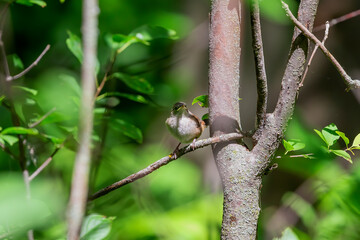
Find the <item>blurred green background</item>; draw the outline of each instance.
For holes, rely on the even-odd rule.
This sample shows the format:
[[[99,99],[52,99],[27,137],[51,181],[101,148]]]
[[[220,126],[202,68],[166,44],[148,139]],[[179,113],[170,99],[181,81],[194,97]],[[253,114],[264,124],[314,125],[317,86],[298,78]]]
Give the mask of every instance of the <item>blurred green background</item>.
[[[113,71],[143,78],[152,86],[153,91],[140,94],[123,82],[112,79],[106,83],[104,91],[142,95],[146,101],[142,103],[122,97],[97,103],[98,111],[95,115],[94,150],[94,167],[91,174],[90,189],[92,193],[143,168],[171,152],[177,143],[166,130],[164,123],[174,102],[183,101],[190,105],[193,98],[207,93],[208,49],[208,26],[210,1],[204,0],[156,0],[152,1],[140,0],[101,0],[100,4],[98,57],[100,65],[98,80],[102,79],[110,60],[111,50],[105,41],[109,34],[126,34],[143,25],[159,26],[176,31],[178,39],[156,39],[148,46],[138,43],[133,44],[118,56]],[[52,47],[38,65],[15,84],[37,90],[36,96],[21,91],[15,97],[24,126],[56,107],[54,112],[36,129],[61,139],[69,135],[74,136],[57,153],[49,166],[31,182],[32,201],[26,203],[21,173],[18,163],[0,150],[0,235],[15,232],[18,239],[24,239],[26,228],[34,228],[36,239],[66,239],[65,210],[69,194],[76,143],[76,130],[79,96],[80,63],[67,47],[68,31],[81,37],[81,1],[67,0],[62,3],[48,0],[45,8],[12,4],[5,18],[4,38],[7,54],[17,54],[26,67],[31,64],[48,43]],[[287,132],[287,139],[301,139],[307,146],[297,154],[314,153],[315,159],[283,157],[284,149],[280,149],[275,160],[280,166],[264,178],[262,193],[262,210],[258,239],[270,239],[281,234],[286,227],[293,227],[302,239],[360,239],[359,225],[360,221],[360,167],[358,153],[353,159],[353,165],[322,150],[322,142],[312,129],[321,129],[332,122],[352,140],[360,131],[360,91],[345,92],[345,86],[336,71],[324,56],[318,51],[299,96],[296,110]],[[219,239],[221,226],[222,208],[221,185],[209,147],[189,154],[142,179],[89,203],[87,214],[95,213],[114,218],[109,239]],[[290,42],[293,26],[286,17],[278,1],[263,1],[262,28],[269,82],[269,112],[275,107]],[[241,114],[243,130],[251,130],[254,125],[256,102],[256,89],[250,32],[248,7],[245,3],[243,10],[241,85]],[[360,78],[359,54],[360,16],[331,28],[327,46],[353,78]],[[356,0],[321,0],[315,25],[320,25],[329,20],[360,8],[360,2]],[[28,141],[33,151],[28,152],[30,174],[51,155],[57,144],[29,135]],[[117,119],[127,122],[141,131],[141,137],[133,138],[111,121]],[[0,106],[0,126],[4,129],[11,126],[10,114],[4,106]],[[194,104],[190,110],[200,116],[208,111]],[[11,66],[12,74],[19,72],[16,66]],[[344,142],[339,141],[337,148],[345,148]],[[324,33],[318,31],[317,35],[320,39]],[[292,1],[294,10],[298,1]],[[16,144],[9,149],[17,151]]]

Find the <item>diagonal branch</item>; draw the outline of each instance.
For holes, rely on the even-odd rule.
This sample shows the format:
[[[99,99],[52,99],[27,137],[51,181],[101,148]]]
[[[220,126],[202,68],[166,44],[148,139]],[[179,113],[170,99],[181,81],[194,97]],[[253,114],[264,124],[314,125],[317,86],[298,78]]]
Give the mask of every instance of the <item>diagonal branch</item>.
[[[23,76],[27,73],[34,67],[38,64],[41,59],[46,53],[50,48],[50,47],[49,43],[42,52],[35,61],[24,70],[18,74],[13,76],[8,76],[6,79],[6,81],[11,81],[19,78]]]
[[[265,65],[261,32],[259,1],[257,0],[252,0],[250,5],[251,19],[252,41],[254,55],[256,67],[257,87],[257,92],[258,96],[257,103],[256,126],[257,127],[261,126],[264,122],[266,113],[267,105],[267,97],[268,93],[267,84],[267,79]]]
[[[316,38],[303,24],[297,20],[291,12],[287,4],[282,1],[282,3],[283,7],[287,14],[293,22],[303,33],[307,38],[320,47],[320,48],[326,56],[331,62],[339,73],[347,86],[347,90],[351,89],[352,88],[360,88],[360,80],[353,80],[346,72],[340,64],[324,45],[321,41]]]
[[[104,188],[100,190],[91,196],[89,197],[89,201],[94,200],[115,190],[123,186],[133,182],[146,176],[163,166],[179,158],[185,154],[193,151],[199,148],[202,148],[209,145],[217,143],[230,141],[233,140],[240,139],[244,136],[239,133],[231,133],[205,139],[194,142],[194,146],[189,145],[182,148],[175,154],[164,157],[158,160],[147,167],[127,177]]]
[[[349,13],[337,18],[330,20],[329,23],[330,27],[331,27],[337,24],[345,21],[351,19],[360,15],[360,9]],[[319,26],[318,26],[313,29],[313,32],[317,32],[326,29],[326,25],[324,24]]]
[[[62,144],[54,150],[54,152],[46,159],[42,165],[37,169],[36,170],[34,173],[29,176],[29,181],[32,181],[46,166],[51,162],[53,158],[56,154],[63,146],[64,143]]]
[[[319,47],[320,46],[316,45],[315,46],[310,57],[308,62],[304,73],[301,81],[299,87],[302,87],[307,74],[310,66],[317,50]],[[326,27],[324,35],[322,42],[324,44],[328,37],[330,25],[328,21],[326,23]]]

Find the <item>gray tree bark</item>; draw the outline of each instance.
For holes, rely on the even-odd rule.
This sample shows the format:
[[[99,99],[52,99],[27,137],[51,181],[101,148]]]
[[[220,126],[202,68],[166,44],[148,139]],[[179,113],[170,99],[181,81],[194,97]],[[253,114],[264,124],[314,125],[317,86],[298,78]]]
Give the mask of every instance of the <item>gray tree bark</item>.
[[[257,225],[260,209],[259,205],[261,184],[263,173],[269,166],[271,159],[279,145],[286,129],[287,124],[293,112],[294,106],[305,64],[308,51],[308,40],[295,28],[287,65],[282,81],[282,87],[274,113],[263,114],[263,119],[257,121],[264,123],[258,126],[253,137],[255,144],[253,149],[249,150],[240,142],[235,141],[213,145],[213,153],[221,177],[224,195],[222,228],[221,233],[221,239],[256,239]],[[217,136],[222,134],[241,131],[240,116],[239,93],[240,38],[241,4],[240,0],[214,0],[212,4],[210,30],[210,59],[209,80],[210,136]],[[298,12],[300,22],[311,30],[317,9],[318,0],[302,0]]]

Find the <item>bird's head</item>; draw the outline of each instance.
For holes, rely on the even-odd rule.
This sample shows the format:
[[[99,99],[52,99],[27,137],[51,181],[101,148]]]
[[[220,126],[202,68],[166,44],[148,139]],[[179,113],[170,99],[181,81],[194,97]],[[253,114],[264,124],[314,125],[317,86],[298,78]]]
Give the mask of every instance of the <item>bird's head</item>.
[[[182,112],[187,110],[187,107],[185,103],[183,102],[179,102],[175,103],[172,109],[172,111],[174,114]]]

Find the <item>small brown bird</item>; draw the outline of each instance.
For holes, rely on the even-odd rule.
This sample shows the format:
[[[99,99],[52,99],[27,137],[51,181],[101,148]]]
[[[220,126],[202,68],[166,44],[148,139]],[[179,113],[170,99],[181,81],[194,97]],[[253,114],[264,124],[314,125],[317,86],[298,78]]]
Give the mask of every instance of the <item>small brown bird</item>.
[[[185,103],[183,102],[177,102],[173,106],[170,117],[165,122],[171,134],[179,140],[180,142],[172,154],[176,154],[181,143],[188,143],[192,142],[192,148],[194,143],[196,139],[200,136],[205,128],[205,122],[199,119],[199,118],[189,111]]]

